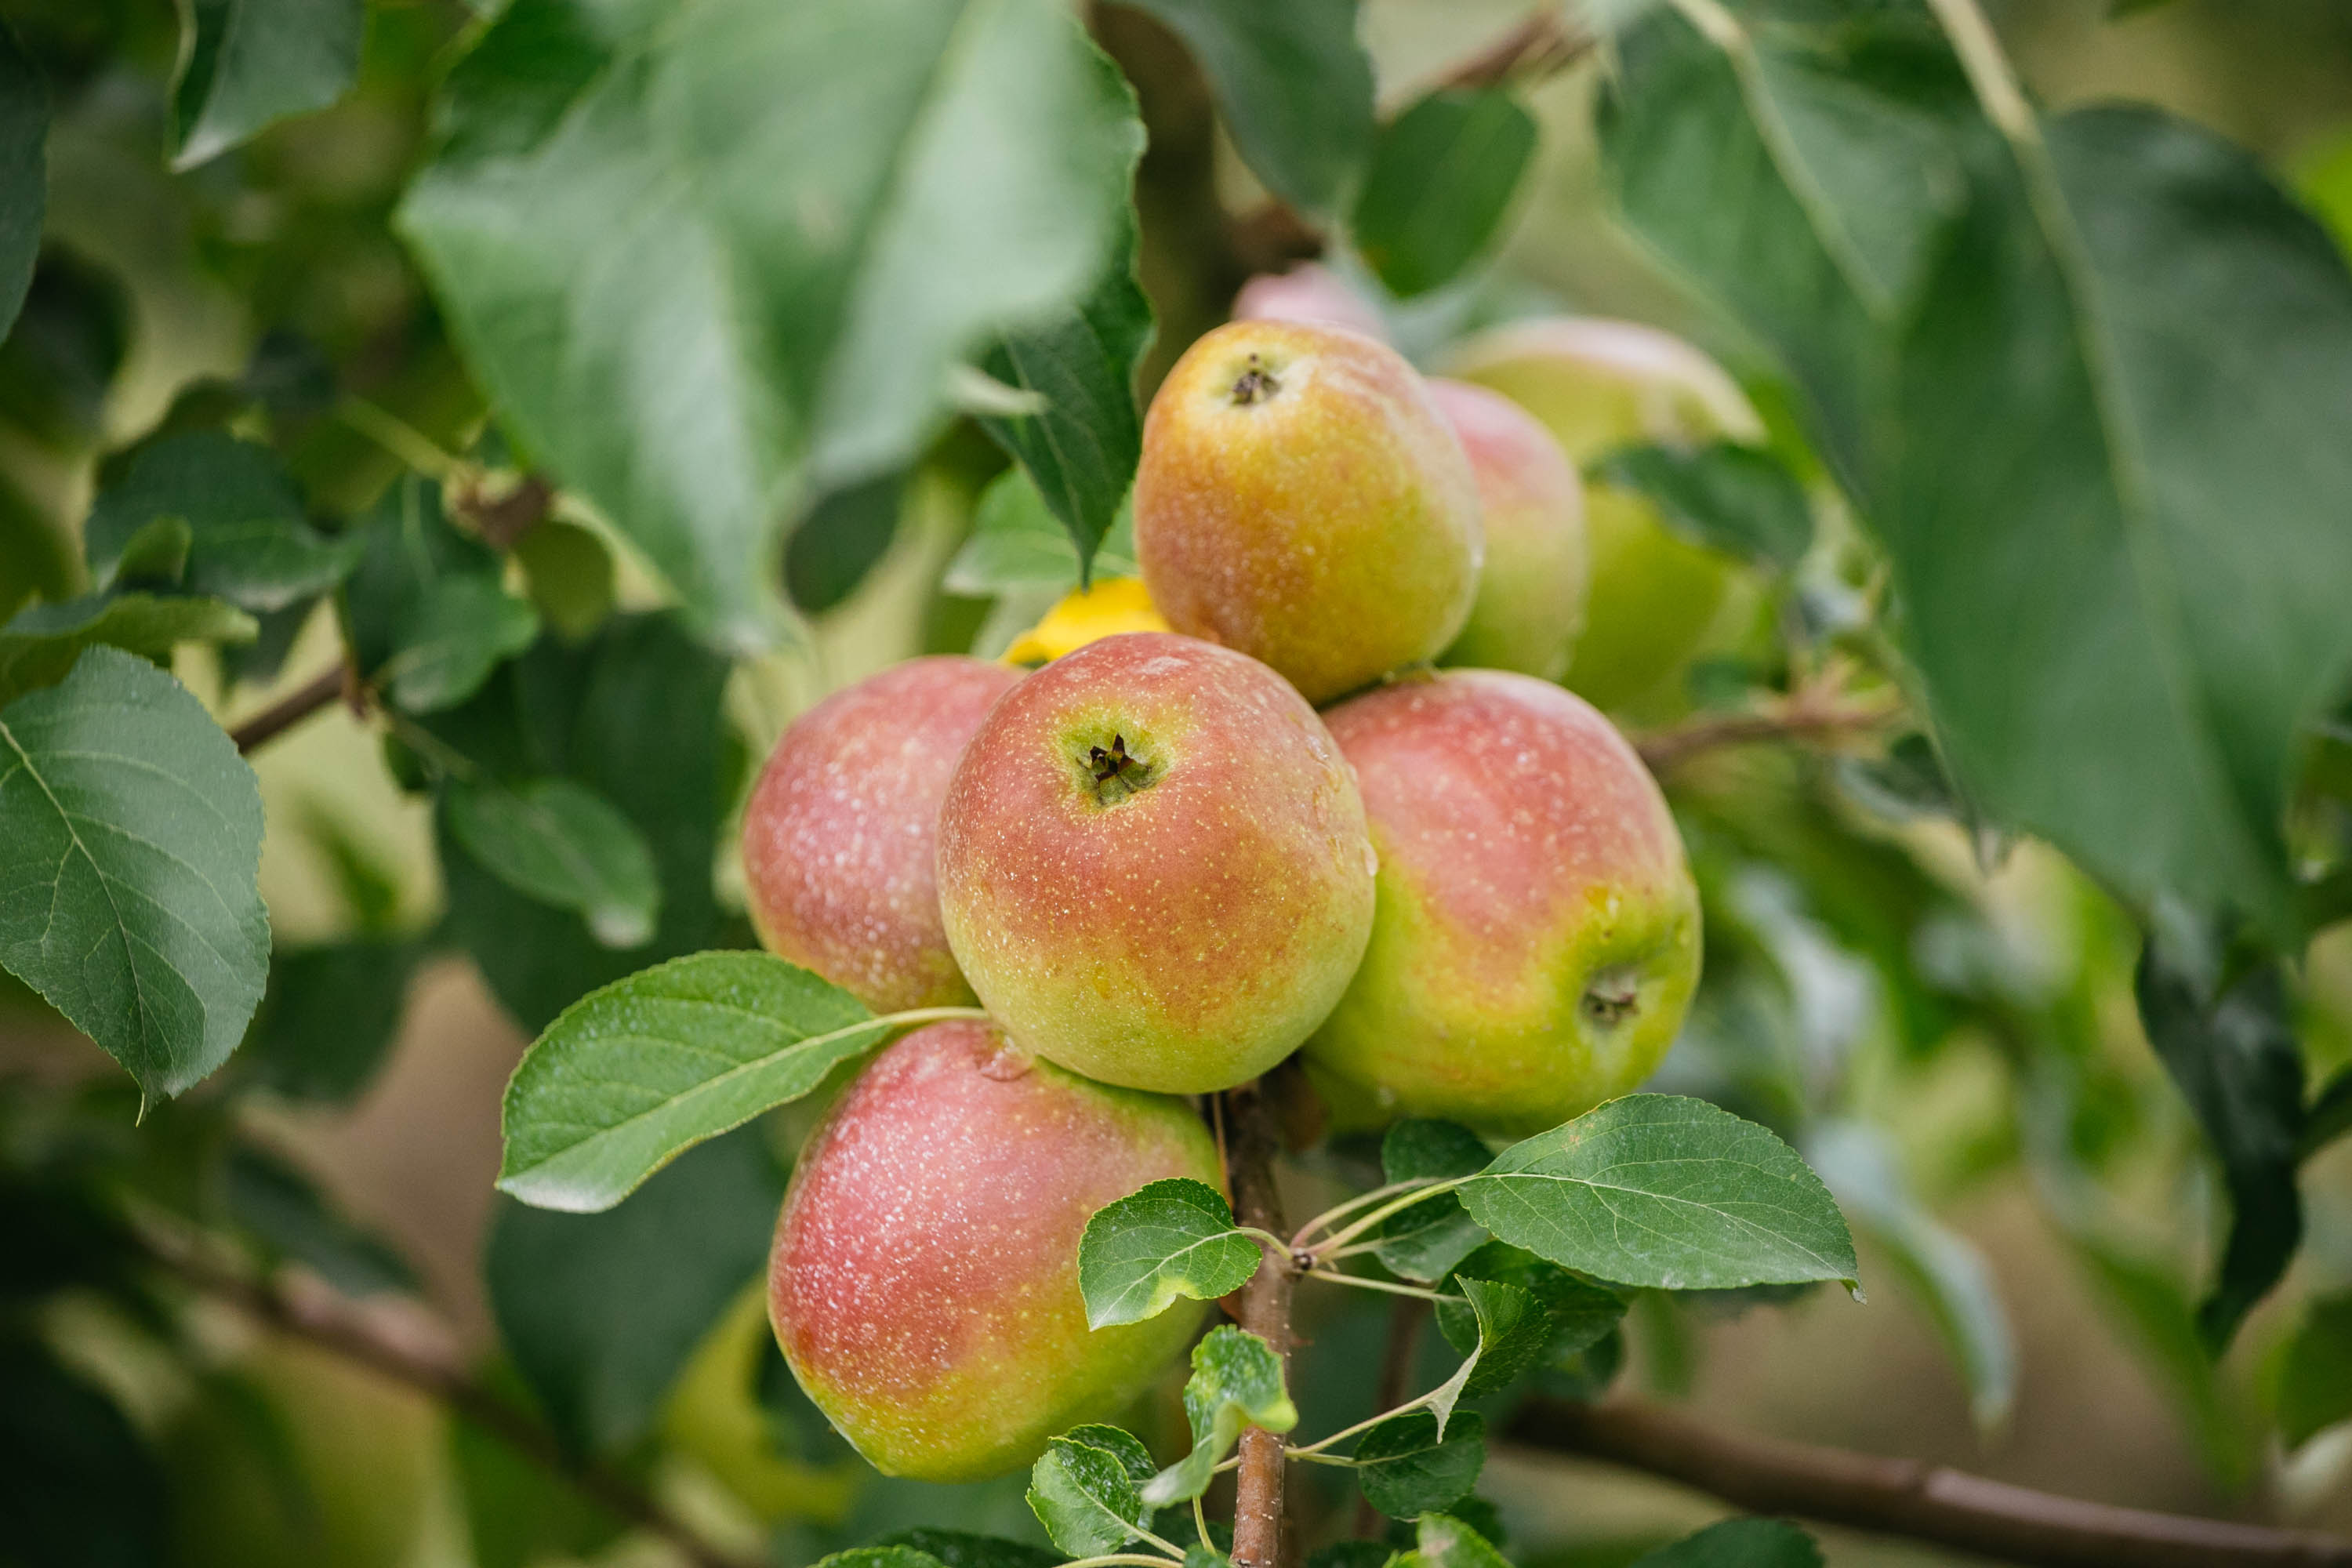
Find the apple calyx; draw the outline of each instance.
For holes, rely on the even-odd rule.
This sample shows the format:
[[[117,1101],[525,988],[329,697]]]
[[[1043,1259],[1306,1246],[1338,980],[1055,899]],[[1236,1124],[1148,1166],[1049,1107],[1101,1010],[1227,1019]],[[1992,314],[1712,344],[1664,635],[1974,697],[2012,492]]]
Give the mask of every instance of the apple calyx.
[[[1630,967],[1619,965],[1595,974],[1580,1002],[1587,1017],[1602,1027],[1613,1027],[1639,1012],[1639,975]]]
[[[1118,804],[1156,783],[1160,771],[1148,756],[1129,752],[1123,732],[1114,734],[1108,748],[1098,743],[1088,745],[1078,762],[1090,783],[1092,795],[1098,803],[1107,806]]]
[[[1245,406],[1269,399],[1280,390],[1281,384],[1256,353],[1247,355],[1244,368],[1233,383],[1229,394],[1231,402],[1236,406]]]

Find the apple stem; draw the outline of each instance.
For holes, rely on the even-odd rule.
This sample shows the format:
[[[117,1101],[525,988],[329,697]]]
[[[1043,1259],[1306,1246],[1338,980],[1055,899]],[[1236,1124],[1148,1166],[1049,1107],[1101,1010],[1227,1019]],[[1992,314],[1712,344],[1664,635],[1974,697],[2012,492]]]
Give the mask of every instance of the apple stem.
[[[1241,1226],[1276,1237],[1286,1229],[1272,1166],[1279,1138],[1272,1111],[1256,1082],[1222,1095],[1228,1141],[1228,1180]],[[1282,1436],[1252,1426],[1241,1434],[1232,1559],[1236,1568],[1279,1568],[1284,1547],[1286,1451]],[[1287,1386],[1291,1362],[1290,1309],[1295,1270],[1287,1250],[1277,1246],[1263,1249],[1265,1255],[1252,1279],[1243,1288],[1238,1315],[1242,1328],[1261,1337],[1282,1359]]]

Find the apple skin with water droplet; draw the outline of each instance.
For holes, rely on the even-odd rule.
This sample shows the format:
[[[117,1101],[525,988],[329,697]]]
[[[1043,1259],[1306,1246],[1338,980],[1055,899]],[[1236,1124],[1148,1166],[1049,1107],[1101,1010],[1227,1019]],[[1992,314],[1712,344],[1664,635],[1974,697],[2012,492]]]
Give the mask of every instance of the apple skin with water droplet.
[[[849,1086],[803,1152],[781,1212],[769,1271],[769,1317],[789,1367],[813,1402],[858,1450],[886,1474],[935,1481],[980,1480],[1031,1463],[1053,1434],[1118,1413],[1190,1343],[1208,1304],[1183,1300],[1144,1322],[1089,1331],[1077,1276],[1078,1244],[1092,1213],[1153,1181],[1181,1176],[1222,1187],[1215,1144],[1184,1100],[1097,1084],[1022,1052],[987,1025],[956,1020],[915,1030],[883,1053]]]
[[[1678,832],[1659,789],[1631,746],[1591,704],[1557,686],[1513,672],[1455,670],[1397,683],[1343,703],[1326,716],[1333,735],[1357,772],[1380,860],[1378,916],[1366,957],[1347,994],[1305,1049],[1306,1066],[1342,1124],[1375,1124],[1403,1114],[1447,1119],[1515,1136],[1550,1128],[1636,1087],[1657,1065],[1678,1030],[1696,984],[1701,956],[1700,905]]]
[[[988,1012],[1025,1049],[1104,1082],[1165,1092],[1208,1093],[1247,1081],[1295,1050],[1337,1002],[1364,950],[1373,914],[1372,856],[1356,782],[1319,717],[1275,671],[1238,652],[1174,634],[1134,633],[1101,639],[1036,671],[996,706],[965,751],[941,808],[938,881],[948,941]]]
[[[970,1003],[972,993],[958,970],[940,921],[934,876],[938,816],[956,761],[994,702],[1022,679],[1017,669],[959,655],[907,660],[832,695],[797,718],[778,741],[746,805],[740,837],[748,907],[761,941],[771,951],[850,991],[879,1013]]]
[[[1463,629],[1476,593],[1484,547],[1477,490],[1465,454],[1416,370],[1385,343],[1327,324],[1266,320],[1232,322],[1200,338],[1171,371],[1149,409],[1133,500],[1139,563],[1154,605],[1175,631],[1217,642],[1265,662],[1313,702],[1328,701],[1398,668],[1435,658]]]
[[[1549,429],[1573,463],[1583,469],[1620,447],[1640,444],[1693,446],[1720,438],[1755,444],[1764,439],[1764,424],[1736,383],[1713,360],[1683,340],[1644,324],[1591,318],[1549,318],[1510,323],[1472,338],[1446,357],[1447,374],[1497,391],[1524,407]],[[1752,575],[1734,558],[1674,534],[1648,497],[1592,480],[1584,492],[1591,581],[1584,622],[1564,681],[1569,687],[1606,710],[1664,713],[1679,707],[1679,678],[1693,658],[1752,605]]]

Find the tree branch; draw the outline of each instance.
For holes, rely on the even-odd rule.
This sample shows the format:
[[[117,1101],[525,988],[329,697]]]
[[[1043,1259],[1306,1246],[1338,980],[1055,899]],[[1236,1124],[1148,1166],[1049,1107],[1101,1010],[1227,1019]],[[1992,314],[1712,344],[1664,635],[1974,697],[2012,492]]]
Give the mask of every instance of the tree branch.
[[[1238,1222],[1278,1236],[1288,1233],[1272,1169],[1278,1142],[1278,1126],[1259,1086],[1254,1082],[1222,1096],[1228,1142],[1228,1171]],[[1284,1545],[1286,1447],[1283,1436],[1252,1426],[1240,1436],[1233,1558],[1236,1568],[1279,1568]],[[1289,1311],[1296,1268],[1268,1250],[1252,1279],[1242,1290],[1238,1314],[1243,1328],[1264,1338],[1283,1359],[1287,1382],[1292,1345]]]
[[[2352,1563],[2352,1542],[2330,1536],[2110,1506],[2040,1492],[1916,1461],[1715,1432],[1675,1411],[1627,1399],[1592,1405],[1538,1398],[1523,1406],[1504,1430],[1507,1439],[1528,1447],[1610,1462],[1682,1482],[1754,1513],[1790,1515],[1941,1544],[2035,1568],[2342,1568]]]
[[[394,1333],[379,1317],[320,1283],[304,1289],[292,1280],[254,1279],[204,1256],[199,1248],[174,1237],[149,1230],[140,1239],[152,1261],[204,1294],[233,1306],[260,1324],[320,1349],[427,1395],[570,1484],[613,1514],[669,1542],[698,1568],[759,1568],[758,1561],[736,1556],[709,1543],[631,1479],[592,1459],[571,1456],[542,1424],[476,1381],[446,1346],[426,1342],[432,1336]]]
[[[1831,743],[1875,731],[1893,722],[1902,712],[1901,698],[1893,694],[1854,700],[1834,692],[1803,689],[1767,709],[1747,712],[1705,715],[1675,726],[1636,737],[1634,745],[1652,771],[1662,771],[1694,755],[1735,745],[1792,739]]]
[[[348,665],[339,664],[234,728],[229,734],[241,753],[249,752],[341,698],[357,712],[363,703]]]

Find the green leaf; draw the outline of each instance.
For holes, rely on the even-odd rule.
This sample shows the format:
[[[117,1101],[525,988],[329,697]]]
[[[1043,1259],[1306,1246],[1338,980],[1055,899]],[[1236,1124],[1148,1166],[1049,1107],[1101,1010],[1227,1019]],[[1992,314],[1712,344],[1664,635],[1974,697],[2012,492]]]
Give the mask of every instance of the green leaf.
[[[2313,1300],[2285,1346],[2279,1364],[2276,1389],[2277,1415],[2283,1438],[2292,1450],[2320,1432],[2352,1416],[2352,1292],[2340,1292]]]
[[[542,621],[560,636],[576,641],[591,637],[611,614],[615,601],[614,563],[604,541],[592,530],[564,520],[549,518],[529,528],[513,546],[512,554],[523,569],[529,595]]]
[[[905,1545],[859,1547],[834,1553],[819,1560],[814,1568],[943,1568],[939,1561],[922,1551]]]
[[[1507,1560],[1484,1537],[1460,1520],[1442,1513],[1424,1513],[1416,1523],[1414,1550],[1397,1560],[1399,1568],[1508,1568]]]
[[[188,531],[186,572],[169,574],[193,593],[211,595],[256,612],[276,611],[334,587],[356,567],[368,542],[360,529],[331,538],[310,527],[296,488],[268,448],[214,429],[168,437],[142,447],[121,476],[97,497],[84,528],[85,548],[94,581],[101,587],[137,577],[129,552],[134,541],[160,520],[179,520]]]
[[[1130,215],[1100,279],[1084,299],[1053,316],[1005,336],[984,363],[997,380],[1044,396],[1047,407],[1034,416],[981,419],[985,431],[1025,468],[1075,548],[1081,583],[1090,581],[1095,553],[1121,515],[1141,454],[1141,419],[1135,391],[1136,370],[1155,332],[1150,303],[1135,278],[1137,229]]]
[[[776,592],[778,527],[822,493],[906,465],[946,410],[951,373],[990,336],[1065,308],[1095,279],[1118,234],[1140,134],[1129,89],[1056,0],[653,2],[615,11],[580,0],[517,0],[448,75],[441,109],[444,135],[399,213],[469,364],[520,441],[630,535],[677,590],[698,628],[730,647],[772,643],[787,626]]]
[[[119,648],[89,647],[59,686],[26,694],[0,711],[0,962],[123,1064],[147,1099],[176,1095],[219,1067],[242,1037],[265,988],[269,950],[268,920],[257,888],[263,819],[256,777],[202,704],[166,673]]]
[[[624,1531],[625,1525],[539,1461],[520,1453],[500,1437],[453,1413],[448,1422],[450,1466],[462,1505],[473,1568],[532,1568],[551,1559],[594,1559]],[[486,1370],[493,1392],[520,1405],[529,1402],[529,1392],[509,1365],[499,1360]]]
[[[1596,473],[1614,487],[1648,495],[1671,530],[1691,541],[1731,555],[1784,570],[1793,569],[1810,548],[1814,522],[1803,489],[1776,457],[1759,448],[1720,440],[1692,449],[1654,445],[1620,448],[1603,457]]]
[[[166,1474],[135,1426],[102,1389],[57,1360],[36,1338],[15,1334],[0,1339],[0,1385],[9,1392],[0,1403],[0,1519],[5,1519],[11,1559],[28,1564],[108,1563],[140,1568],[173,1562],[171,1489]]]
[[[1445,1509],[1466,1496],[1475,1485],[1485,1461],[1484,1421],[1476,1413],[1464,1413],[1442,1432],[1436,1415],[1421,1409],[1384,1420],[1362,1435],[1353,1452],[1355,1477],[1367,1500],[1384,1516],[1406,1520]]]
[[[878,1545],[906,1545],[929,1554],[947,1568],[1055,1568],[1063,1560],[1061,1554],[1037,1545],[966,1531],[919,1527],[893,1532],[873,1543]],[[1091,1433],[1115,1432],[1117,1428],[1092,1426],[1076,1430]]]
[[[1263,1338],[1230,1324],[1220,1324],[1196,1343],[1182,1398],[1194,1441],[1184,1459],[1162,1471],[1142,1489],[1141,1500],[1156,1508],[1200,1496],[1209,1485],[1214,1468],[1233,1447],[1244,1426],[1255,1426],[1277,1434],[1293,1428],[1299,1415],[1286,1390],[1283,1362]]]
[[[1490,1240],[1463,1259],[1455,1272],[1458,1279],[1510,1286],[1529,1294],[1543,1310],[1545,1336],[1536,1359],[1557,1371],[1572,1369],[1584,1352],[1603,1341],[1616,1327],[1627,1310],[1626,1300],[1612,1290],[1591,1283],[1521,1248]],[[1480,1320],[1463,1291],[1464,1300],[1440,1300],[1434,1314],[1442,1334],[1459,1353],[1469,1355],[1480,1349]],[[1481,1377],[1472,1394],[1482,1394],[1506,1382]]]
[[[279,949],[272,957],[267,992],[238,1055],[240,1063],[255,1082],[289,1099],[341,1103],[353,1099],[370,1083],[403,1019],[407,985],[424,954],[416,943],[363,937],[348,942]]]
[[[46,142],[49,115],[48,95],[38,70],[7,27],[0,25],[0,338],[5,337],[16,321],[34,276],[44,221],[47,182]]]
[[[1404,1279],[1436,1281],[1488,1239],[1486,1231],[1469,1217],[1451,1193],[1425,1198],[1383,1221],[1373,1236],[1381,1266]],[[1408,1118],[1394,1124],[1383,1139],[1381,1155],[1384,1181],[1444,1180],[1475,1174],[1491,1162],[1491,1152],[1475,1134],[1454,1123]]]
[[[667,614],[617,616],[586,646],[572,648],[544,639],[499,672],[465,706],[432,717],[425,725],[495,776],[526,777],[554,773],[578,780],[621,807],[652,847],[662,889],[659,925],[648,947],[620,951],[599,943],[577,915],[527,898],[488,874],[445,836],[441,857],[449,894],[446,934],[472,955],[497,998],[529,1033],[541,1030],[579,997],[652,963],[713,947],[749,944],[715,902],[712,870],[724,809],[738,793],[725,768],[720,709],[730,667]]]
[[[1079,585],[1079,557],[1073,537],[1050,510],[1027,471],[1017,467],[993,479],[981,496],[971,534],[949,565],[941,584],[948,593],[983,598],[1022,588],[1071,589]],[[1092,556],[1093,570],[1105,576],[1134,576],[1139,570],[1135,560],[1131,508],[1122,504],[1116,520]]]
[[[1531,1291],[1516,1285],[1456,1276],[1453,1284],[1466,1303],[1476,1331],[1461,1367],[1433,1394],[1429,1402],[1441,1438],[1460,1398],[1478,1397],[1505,1388],[1540,1357],[1552,1338],[1550,1318]]]
[[[451,834],[479,863],[510,887],[542,902],[580,912],[599,942],[614,948],[641,947],[653,938],[662,894],[651,850],[636,828],[607,798],[570,778],[541,778],[512,786],[488,782],[453,781],[444,796]]]
[[[175,516],[157,516],[133,530],[121,545],[119,555],[99,584],[100,590],[120,586],[142,585],[166,588],[177,587],[184,578],[194,544],[194,530],[185,519]]]
[[[1857,1266],[1846,1225],[1817,1176],[1772,1132],[1701,1100],[1640,1093],[1610,1102],[1564,1125],[1516,1144],[1458,1192],[1465,1209],[1495,1236],[1568,1268],[1625,1285],[1672,1289],[1717,1289],[1831,1279],[1857,1284]]]
[[[756,1130],[698,1147],[646,1184],[626,1205],[595,1216],[555,1214],[502,1203],[491,1229],[483,1269],[490,1306],[507,1350],[561,1436],[576,1452],[611,1453],[628,1447],[646,1431],[676,1376],[720,1314],[760,1273],[784,1183]]]
[[[2191,1110],[2221,1166],[2232,1209],[2231,1226],[2215,1288],[2198,1310],[2199,1331],[2214,1355],[2225,1349],[2245,1314],[2282,1277],[2302,1238],[2302,1209],[2297,1181],[2305,1124],[2303,1058],[2290,1016],[2284,980],[2277,960],[2265,961],[2241,977],[2230,979],[2206,933],[2174,921],[2149,932],[2135,975],[2135,993],[2147,1037]]]
[[[2352,1064],[2337,1068],[2314,1098],[2305,1116],[2304,1132],[2298,1147],[2302,1157],[2306,1159],[2352,1129]]]
[[[1819,18],[1709,39],[1676,16],[1657,15],[1624,38],[1622,85],[1604,122],[1605,161],[1634,228],[1778,353],[1800,387],[1807,424],[1888,552],[1907,653],[1919,671],[1956,781],[1994,822],[2043,835],[2138,906],[2168,889],[2204,908],[2234,905],[2275,936],[2292,925],[2293,889],[2280,822],[2300,727],[2339,691],[2352,655],[2352,624],[2327,586],[2352,574],[2352,536],[2339,523],[2352,458],[2321,412],[2352,402],[2352,276],[2326,232],[2272,184],[2252,156],[2195,127],[2139,107],[2080,110],[2006,143],[1963,89],[1965,77],[1924,11],[1832,9]]]
[[[328,107],[341,98],[356,80],[364,26],[363,0],[190,0],[182,11],[184,26],[180,64],[171,92],[174,170],[190,169],[235,146],[275,121]]]
[[[448,523],[438,486],[410,475],[396,484],[363,530],[364,553],[344,594],[352,652],[363,675],[386,688],[394,704],[414,714],[455,707],[479,690],[497,665],[530,646],[538,634],[538,616],[530,604],[504,592],[501,563],[495,551]]]
[[[1096,1212],[1089,1219],[1079,1245],[1079,1279],[1090,1330],[1137,1322],[1157,1316],[1180,1297],[1212,1301],[1244,1287],[1255,1273],[1261,1258],[1261,1244],[1236,1230],[1231,1208],[1216,1189],[1185,1177],[1157,1180]]]
[[[1727,1520],[1707,1527],[1681,1541],[1647,1553],[1636,1561],[1633,1568],[1822,1568],[1823,1557],[1818,1546],[1805,1531],[1786,1521],[1748,1518]]]
[[[1357,248],[1392,295],[1409,299],[1450,281],[1495,243],[1512,197],[1537,146],[1538,128],[1534,118],[1505,90],[1446,89],[1420,99],[1382,131],[1352,216],[1352,237]]]
[[[1142,1500],[1137,1478],[1123,1450],[1100,1447],[1074,1434],[1051,1439],[1045,1453],[1034,1464],[1027,1502],[1055,1543],[1075,1558],[1111,1553],[1139,1536],[1153,1511]],[[1149,1480],[1152,1467],[1146,1452],[1142,1479]],[[1138,1450],[1141,1443],[1121,1432]],[[1101,1432],[1105,1428],[1090,1427],[1080,1432]]]
[[[61,603],[31,605],[0,626],[0,703],[63,680],[85,649],[100,646],[118,647],[152,660],[163,660],[182,642],[236,642],[251,640],[257,626],[252,617],[215,599],[131,594],[88,595]]]
[[[415,1290],[417,1281],[408,1265],[383,1241],[331,1207],[307,1176],[275,1156],[247,1143],[231,1150],[226,1171],[225,1194],[229,1213],[278,1255],[304,1264],[345,1294],[356,1297],[383,1292]]]
[[[802,611],[817,615],[845,602],[885,555],[897,533],[907,481],[907,474],[897,471],[829,493],[815,504],[786,542],[784,580],[792,603]]]
[[[1255,0],[1126,0],[1158,19],[1183,39],[1208,79],[1227,128],[1244,162],[1275,194],[1306,213],[1330,216],[1343,205],[1373,146],[1375,132],[1373,75],[1369,58],[1355,38],[1357,0],[1293,0],[1272,5]]]
[[[505,1145],[499,1188],[536,1206],[585,1213],[612,1207],[682,1151],[808,1092],[835,1067],[875,1047],[898,1026],[874,1016],[849,993],[763,952],[712,952],[673,960],[603,988],[568,1008],[528,1050],[505,1091],[502,1120]]]
[[[1895,1268],[1931,1318],[1956,1362],[1969,1393],[1971,1415],[1979,1431],[1990,1435],[2004,1427],[2014,1405],[2018,1369],[2014,1332],[1988,1260],[1968,1238],[1937,1220],[1909,1188],[1883,1131],[1854,1121],[1827,1121],[1817,1126],[1807,1140],[1808,1156],[1856,1227]]]

